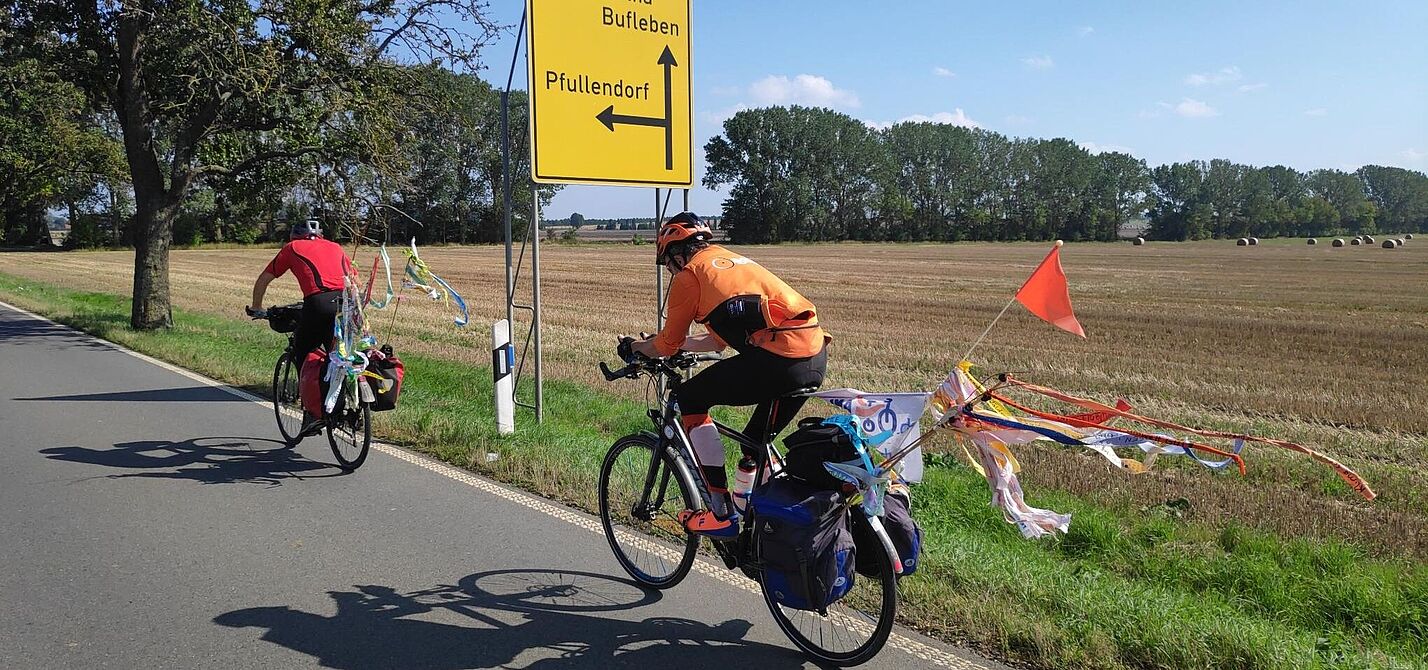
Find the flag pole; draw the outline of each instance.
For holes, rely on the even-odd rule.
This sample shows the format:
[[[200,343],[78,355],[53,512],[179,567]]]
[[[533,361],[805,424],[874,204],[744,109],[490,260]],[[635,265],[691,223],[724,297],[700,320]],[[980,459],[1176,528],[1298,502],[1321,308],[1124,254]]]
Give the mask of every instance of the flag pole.
[[[980,344],[995,325],[1016,300],[1016,293],[1012,297],[967,351],[959,361],[968,361],[972,352]],[[1053,249],[1063,246],[1064,242],[1061,240],[1056,240]],[[1027,285],[1024,281],[1023,288]],[[1029,276],[1027,281],[1031,281]]]
[[[1002,309],[962,357],[959,361],[969,360],[971,353],[982,341],[999,320],[1017,299],[1013,296]]]

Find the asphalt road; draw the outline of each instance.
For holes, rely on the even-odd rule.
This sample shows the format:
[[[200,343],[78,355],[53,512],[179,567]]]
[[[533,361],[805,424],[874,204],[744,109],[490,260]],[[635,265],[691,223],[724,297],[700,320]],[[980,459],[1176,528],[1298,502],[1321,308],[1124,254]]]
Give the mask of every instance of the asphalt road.
[[[310,438],[295,450],[281,449],[270,405],[0,304],[0,668],[587,668],[805,668],[804,659],[780,633],[750,582],[713,564],[701,563],[684,583],[667,592],[646,592],[627,581],[598,530],[598,520],[392,447],[376,447],[364,467],[349,476],[335,467],[324,438]],[[1002,667],[900,629],[870,668],[961,668]]]

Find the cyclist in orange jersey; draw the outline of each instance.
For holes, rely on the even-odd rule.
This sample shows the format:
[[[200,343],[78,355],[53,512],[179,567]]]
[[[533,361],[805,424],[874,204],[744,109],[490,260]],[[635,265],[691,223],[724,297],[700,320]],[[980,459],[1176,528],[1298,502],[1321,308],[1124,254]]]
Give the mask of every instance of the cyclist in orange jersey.
[[[783,430],[807,400],[781,396],[802,388],[822,386],[826,368],[826,345],[831,339],[821,328],[814,305],[768,270],[744,256],[710,243],[712,232],[690,211],[672,217],[658,232],[655,261],[674,275],[666,303],[666,322],[659,334],[628,344],[631,350],[650,357],[667,356],[679,351],[710,352],[732,347],[738,355],[716,362],[680,386],[677,399],[682,418],[710,492],[714,508],[687,517],[684,524],[692,531],[716,537],[736,536],[739,518],[729,498],[724,446],[708,412],[719,405],[757,406],[744,433],[756,440],[768,441]],[[688,330],[695,321],[705,326],[705,335],[688,336]]]

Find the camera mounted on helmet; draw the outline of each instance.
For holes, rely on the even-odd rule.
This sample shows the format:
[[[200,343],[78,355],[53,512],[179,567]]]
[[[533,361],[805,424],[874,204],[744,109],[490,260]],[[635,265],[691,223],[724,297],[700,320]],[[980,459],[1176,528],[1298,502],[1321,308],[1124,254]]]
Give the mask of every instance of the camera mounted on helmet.
[[[294,224],[290,231],[290,239],[305,239],[313,237],[321,237],[322,233],[319,221],[315,219],[308,219]]]

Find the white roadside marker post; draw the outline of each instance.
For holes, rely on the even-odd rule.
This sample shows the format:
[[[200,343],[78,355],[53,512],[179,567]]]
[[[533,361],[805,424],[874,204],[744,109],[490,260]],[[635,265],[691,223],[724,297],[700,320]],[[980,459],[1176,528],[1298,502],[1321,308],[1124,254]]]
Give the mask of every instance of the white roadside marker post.
[[[494,400],[496,411],[496,421],[499,434],[505,435],[514,433],[514,411],[513,366],[514,352],[511,342],[509,320],[501,319],[492,325],[492,368],[494,387]]]

